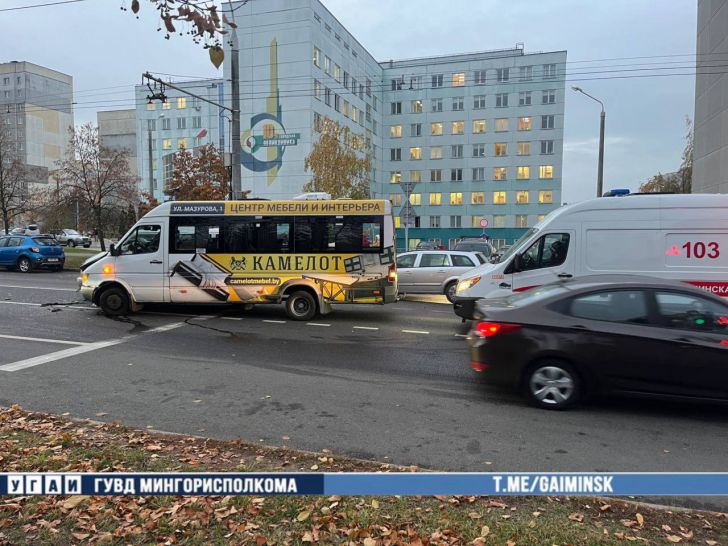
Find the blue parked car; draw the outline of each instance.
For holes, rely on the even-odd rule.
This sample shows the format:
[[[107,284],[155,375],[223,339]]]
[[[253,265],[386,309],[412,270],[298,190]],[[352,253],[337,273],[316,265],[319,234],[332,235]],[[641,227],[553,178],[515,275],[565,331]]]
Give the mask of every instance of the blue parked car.
[[[38,268],[47,268],[53,271],[62,271],[65,260],[65,256],[62,246],[51,236],[41,236],[12,235],[0,237],[0,266],[4,266],[10,269],[17,269],[22,272],[26,273]]]

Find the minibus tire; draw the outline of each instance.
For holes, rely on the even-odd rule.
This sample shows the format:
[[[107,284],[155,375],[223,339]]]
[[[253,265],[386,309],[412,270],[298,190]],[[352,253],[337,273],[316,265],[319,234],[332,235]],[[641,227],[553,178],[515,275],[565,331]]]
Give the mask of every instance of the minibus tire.
[[[109,316],[121,316],[128,315],[130,306],[129,297],[126,291],[122,288],[118,286],[112,286],[102,291],[99,297],[99,306],[104,313]]]
[[[316,315],[317,307],[315,298],[308,291],[299,290],[289,295],[286,301],[286,312],[290,319],[301,321],[310,320]]]

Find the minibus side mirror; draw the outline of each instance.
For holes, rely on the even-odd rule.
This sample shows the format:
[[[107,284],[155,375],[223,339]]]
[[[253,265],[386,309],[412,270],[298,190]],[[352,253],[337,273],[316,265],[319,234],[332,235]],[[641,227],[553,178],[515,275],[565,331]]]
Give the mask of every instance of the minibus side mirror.
[[[522,270],[522,258],[521,254],[517,254],[514,256],[513,263],[513,271],[516,272],[521,272]]]
[[[118,256],[119,254],[118,250],[115,246],[114,243],[111,243],[109,247],[109,254],[112,256]]]

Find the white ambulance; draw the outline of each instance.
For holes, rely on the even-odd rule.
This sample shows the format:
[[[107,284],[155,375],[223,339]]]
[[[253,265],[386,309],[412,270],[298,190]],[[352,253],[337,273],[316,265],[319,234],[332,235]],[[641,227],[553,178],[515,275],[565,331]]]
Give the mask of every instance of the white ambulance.
[[[714,294],[728,297],[728,194],[634,194],[621,197],[603,197],[562,207],[552,212],[527,232],[494,264],[484,264],[463,274],[458,280],[454,308],[456,314],[464,318],[473,318],[476,300],[484,298],[498,298],[562,279],[599,274],[637,274],[681,281],[704,289]]]

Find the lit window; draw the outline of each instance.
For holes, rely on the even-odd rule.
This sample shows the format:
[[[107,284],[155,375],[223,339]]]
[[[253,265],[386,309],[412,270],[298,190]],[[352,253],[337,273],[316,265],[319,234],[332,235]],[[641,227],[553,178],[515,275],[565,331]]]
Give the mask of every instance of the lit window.
[[[519,92],[519,106],[530,106],[532,103],[532,95],[531,91],[526,91],[524,92]]]
[[[172,149],[172,140],[170,139],[163,139],[162,143],[163,147],[163,149],[167,150]]]
[[[528,219],[527,215],[516,215],[515,218],[515,223],[517,228],[524,228],[528,227]]]
[[[507,143],[495,143],[494,146],[494,155],[498,157],[505,156],[507,155]]]
[[[507,174],[507,168],[505,167],[494,167],[493,170],[493,180],[499,181],[506,180]]]
[[[421,171],[417,170],[411,170],[409,173],[409,178],[410,182],[417,183],[421,182]]]
[[[152,102],[148,102],[146,106],[146,108],[148,111],[152,111],[156,110],[156,103]]]
[[[401,171],[394,171],[390,173],[390,183],[397,184],[401,182]]]
[[[347,100],[343,100],[343,112],[344,116],[349,117],[350,115],[350,104]],[[335,94],[335,111],[341,111],[341,99],[339,95]]]
[[[313,50],[313,64],[318,67],[320,67],[320,62],[321,54],[320,50],[316,47],[314,47]]]
[[[414,113],[422,113],[423,111],[423,101],[421,100],[415,100],[411,101],[411,112]]]
[[[539,203],[544,204],[549,204],[553,202],[553,192],[550,190],[542,190],[544,191],[539,191]]]
[[[475,205],[480,204],[484,204],[484,193],[482,192],[472,192],[471,197],[471,204]]]
[[[493,221],[492,226],[495,228],[504,228],[506,223],[506,216],[504,215],[494,215],[493,217]]]
[[[495,120],[495,131],[497,132],[501,132],[508,131],[509,123],[509,119],[507,118],[499,118]]]
[[[531,129],[531,117],[519,117],[518,120],[518,131],[530,131]]]
[[[430,193],[429,198],[429,204],[432,206],[440,206],[441,204],[442,194],[440,193]]]
[[[462,205],[462,200],[463,196],[462,192],[452,192],[454,193],[450,193],[450,205]]]
[[[528,204],[529,202],[529,195],[528,191],[517,191],[516,194],[516,203],[519,204]]]
[[[440,122],[435,122],[431,123],[431,135],[434,136],[441,136],[443,133],[443,124]]]
[[[507,202],[506,196],[506,192],[504,191],[493,192],[493,204],[498,205],[506,204]]]
[[[477,134],[478,133],[485,133],[486,131],[486,120],[473,120],[473,133]]]
[[[181,138],[177,140],[177,148],[180,149],[186,149],[188,148],[187,139],[185,138]]]
[[[517,143],[517,155],[522,156],[526,156],[530,155],[530,142],[524,141]]]
[[[452,76],[452,86],[455,87],[459,87],[464,86],[465,82],[465,74],[461,72],[462,73],[454,73]]]
[[[500,93],[496,94],[496,107],[508,107],[508,94],[506,93]]]
[[[351,108],[351,118],[354,122],[358,122],[360,117],[359,112],[360,111],[356,108],[357,107],[352,105]]]
[[[402,126],[400,125],[394,125],[390,127],[390,137],[393,138],[401,138],[402,136]]]
[[[474,98],[474,103],[473,108],[476,109],[484,109],[486,106],[486,95],[475,95]]]
[[[549,179],[553,178],[553,166],[549,165],[543,165],[539,167],[539,178],[544,179]]]
[[[419,193],[413,193],[411,194],[410,195],[410,201],[411,205],[416,206],[420,206],[421,204],[421,194]]]
[[[167,100],[165,100],[162,104],[162,108],[163,110],[167,110],[171,109],[171,103]]]
[[[389,195],[389,199],[393,206],[401,206],[402,202],[402,194],[400,193],[390,193]]]
[[[452,134],[455,135],[460,135],[464,133],[464,122],[462,121],[453,121],[452,124]]]
[[[177,100],[177,109],[186,109],[187,104],[187,100],[186,97],[178,97]]]
[[[434,146],[430,148],[430,159],[442,159],[443,155],[442,147],[440,146]]]
[[[538,222],[542,222],[545,218],[546,215],[544,214],[541,214],[537,215],[537,220]]]
[[[518,166],[517,169],[517,178],[523,180],[530,179],[530,167],[528,166]]]
[[[401,226],[401,219],[399,216],[395,216],[394,221],[395,228],[400,228]]]
[[[421,153],[421,147],[411,147],[410,150],[410,160],[419,160],[422,158]]]

